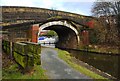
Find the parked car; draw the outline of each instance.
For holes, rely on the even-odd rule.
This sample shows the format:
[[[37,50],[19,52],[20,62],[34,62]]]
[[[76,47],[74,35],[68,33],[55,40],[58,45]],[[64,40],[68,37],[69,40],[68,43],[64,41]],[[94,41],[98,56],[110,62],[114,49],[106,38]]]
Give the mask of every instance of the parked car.
[[[38,43],[45,43],[45,39],[48,37],[43,36],[38,38]]]

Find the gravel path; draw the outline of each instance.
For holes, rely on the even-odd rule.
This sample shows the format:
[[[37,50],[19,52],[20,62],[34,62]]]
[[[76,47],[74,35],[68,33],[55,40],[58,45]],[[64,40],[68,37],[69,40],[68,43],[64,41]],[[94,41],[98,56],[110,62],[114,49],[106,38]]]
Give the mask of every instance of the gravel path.
[[[70,67],[67,63],[62,60],[63,59],[58,58],[57,51],[51,48],[42,48],[41,58],[42,64],[42,69],[43,67],[46,71],[46,75],[49,76],[50,79],[85,79],[89,81],[91,80],[89,79],[93,80],[92,79],[84,75]]]

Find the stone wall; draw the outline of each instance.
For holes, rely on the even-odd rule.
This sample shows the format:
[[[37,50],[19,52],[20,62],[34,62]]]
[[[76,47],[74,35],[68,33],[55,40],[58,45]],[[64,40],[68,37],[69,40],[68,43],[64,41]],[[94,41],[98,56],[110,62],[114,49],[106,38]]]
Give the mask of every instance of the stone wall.
[[[10,54],[10,42],[5,40],[3,41],[2,42],[2,47],[3,51],[4,51],[8,54]]]
[[[8,54],[10,54],[10,48],[14,48],[12,50],[12,55],[15,61],[20,67],[24,72],[31,70],[34,66],[36,63],[36,65],[40,65],[41,63],[40,57],[41,49],[40,45],[39,45],[36,43],[29,42],[25,42],[19,43],[21,42],[16,43],[12,43],[12,47],[10,47],[10,42],[8,41],[4,41],[3,39],[3,47],[4,51]]]
[[[37,65],[41,64],[40,59],[41,48],[39,44],[30,42],[25,42],[26,45],[27,43],[27,47],[26,51],[27,49],[27,53],[30,57],[30,55],[33,55],[34,59],[33,60],[34,64],[39,64]]]
[[[43,22],[41,21],[46,21],[52,18],[54,19],[55,17],[55,19],[59,18],[57,19],[61,18],[64,19],[68,19],[72,20],[77,23],[84,25],[86,25],[86,22],[93,20],[95,20],[97,19],[91,16],[86,16],[78,14],[67,12],[55,10],[46,9],[42,8],[29,7],[25,7],[11,6],[2,6],[2,12],[3,16],[2,14],[3,19],[1,20],[3,20],[3,24],[7,24],[5,23],[10,24],[8,23],[12,22],[10,23],[15,22],[13,23],[17,22],[15,23],[30,22],[30,21],[33,22],[38,21]]]

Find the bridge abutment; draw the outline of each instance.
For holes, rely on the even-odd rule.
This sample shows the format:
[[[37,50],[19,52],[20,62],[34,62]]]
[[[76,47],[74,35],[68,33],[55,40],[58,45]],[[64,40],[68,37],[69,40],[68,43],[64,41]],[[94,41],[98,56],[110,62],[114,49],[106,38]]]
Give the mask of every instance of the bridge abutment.
[[[22,26],[18,28],[19,27],[15,26],[12,28],[6,29],[2,31],[6,31],[6,33],[3,33],[3,39],[6,40],[13,42],[25,42],[26,41],[33,42],[37,43],[38,37],[39,25],[35,24],[36,25]]]
[[[37,43],[38,39],[38,34],[39,28],[39,24],[34,24],[36,25],[32,25],[31,30],[31,42],[33,42]]]

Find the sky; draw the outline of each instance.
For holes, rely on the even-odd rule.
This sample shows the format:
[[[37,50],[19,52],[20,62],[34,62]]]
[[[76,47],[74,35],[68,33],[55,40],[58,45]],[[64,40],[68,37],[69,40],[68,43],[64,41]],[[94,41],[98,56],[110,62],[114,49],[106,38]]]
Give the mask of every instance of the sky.
[[[0,5],[3,6],[21,6],[34,7],[43,8],[52,9],[64,11],[75,13],[79,14],[84,15],[90,16],[91,14],[91,10],[93,3],[95,0],[1,0]]]

